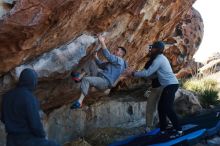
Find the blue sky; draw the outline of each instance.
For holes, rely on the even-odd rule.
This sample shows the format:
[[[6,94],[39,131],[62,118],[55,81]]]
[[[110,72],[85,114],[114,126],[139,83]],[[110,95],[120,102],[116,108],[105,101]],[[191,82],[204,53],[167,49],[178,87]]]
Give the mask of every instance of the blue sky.
[[[197,0],[193,6],[193,7],[199,11],[202,16],[204,24],[204,36],[201,44],[199,48],[199,49],[194,56],[195,60],[198,61],[202,62],[204,61],[215,52],[220,52],[220,9],[220,0],[209,0],[211,1],[205,0]]]

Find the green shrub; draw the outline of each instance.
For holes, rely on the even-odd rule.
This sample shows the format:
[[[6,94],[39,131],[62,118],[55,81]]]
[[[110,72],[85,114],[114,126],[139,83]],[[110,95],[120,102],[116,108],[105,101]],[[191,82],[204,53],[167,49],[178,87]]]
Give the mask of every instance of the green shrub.
[[[195,92],[199,95],[199,100],[202,106],[206,108],[210,106],[211,105],[217,105],[218,103],[218,94],[217,81],[210,79],[201,79],[193,78],[183,83],[183,88],[186,88],[184,89],[189,90]]]
[[[217,105],[218,103],[218,91],[216,90],[211,89],[208,89],[204,90],[201,94],[199,99],[201,104],[202,104],[203,107],[207,108],[211,105]]]

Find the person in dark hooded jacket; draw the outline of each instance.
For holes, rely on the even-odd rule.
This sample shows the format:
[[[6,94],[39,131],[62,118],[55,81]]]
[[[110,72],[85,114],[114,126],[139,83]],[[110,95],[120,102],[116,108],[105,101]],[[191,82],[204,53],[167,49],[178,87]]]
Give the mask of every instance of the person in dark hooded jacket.
[[[9,91],[3,95],[1,120],[5,125],[7,136],[7,142],[6,146],[60,146],[52,141],[46,140],[44,131],[43,126],[40,119],[39,110],[39,104],[37,98],[32,94],[37,85],[37,75],[35,71],[31,69],[24,69],[21,73],[18,84],[15,88]]]

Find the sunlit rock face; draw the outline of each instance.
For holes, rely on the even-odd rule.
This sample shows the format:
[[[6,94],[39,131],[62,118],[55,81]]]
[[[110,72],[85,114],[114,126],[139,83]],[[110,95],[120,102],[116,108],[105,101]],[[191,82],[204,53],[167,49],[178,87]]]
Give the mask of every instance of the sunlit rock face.
[[[164,39],[167,40],[167,44],[171,44],[171,45],[167,50],[166,48],[165,53],[170,60],[172,64],[175,73],[179,71],[183,68],[185,68],[189,65],[191,65],[192,59],[194,54],[197,50],[202,40],[203,34],[203,22],[200,15],[195,9],[192,9],[188,11],[188,12],[184,17],[182,21],[176,26],[175,31],[172,38],[168,38]]]
[[[146,55],[145,51],[146,45],[156,40],[163,40],[168,43],[174,43],[168,38],[178,36],[184,38],[176,41],[178,45],[180,40],[186,42],[182,44],[185,48],[170,49],[181,53],[182,57],[185,56],[191,57],[200,43],[202,38],[203,27],[201,27],[202,22],[198,13],[194,10],[192,10],[192,3],[195,1],[165,0],[148,0],[150,1],[140,0],[133,1],[125,0],[121,1],[109,0],[99,1],[101,0],[89,1],[55,1],[51,0],[47,1],[35,0],[30,1],[24,0],[16,1],[14,6],[1,24],[0,32],[2,33],[0,40],[1,47],[0,52],[2,61],[0,69],[1,75],[14,67],[45,52],[55,48],[72,40],[77,38],[81,34],[86,33],[92,35],[104,32],[109,32],[107,39],[109,48],[115,48],[119,45],[125,46],[128,50],[127,58],[132,64],[136,64],[137,60],[145,57]],[[173,63],[176,67],[179,63]],[[167,54],[170,52],[168,49]]]
[[[0,23],[0,59],[1,57],[0,66],[0,92],[2,93],[13,86],[23,68],[30,67],[36,70],[39,76],[39,85],[36,93],[41,101],[42,106],[46,111],[66,104],[77,98],[79,94],[79,84],[73,82],[69,76],[72,69],[77,70],[85,69],[88,74],[92,75],[96,74],[90,70],[96,67],[92,61],[92,54],[98,46],[97,41],[96,34],[101,33],[106,37],[106,42],[111,51],[119,46],[124,46],[128,52],[125,58],[129,64],[133,66],[137,69],[141,69],[146,62],[148,50],[146,50],[147,46],[156,40],[161,40],[165,42],[166,46],[165,53],[171,63],[175,73],[184,68],[188,67],[193,55],[198,48],[203,36],[203,25],[201,17],[197,11],[192,8],[193,0],[123,0],[119,1],[115,0],[99,0],[89,1],[81,0],[73,1],[49,0],[45,1],[39,0],[21,0],[9,2],[11,3]],[[7,9],[1,6],[1,10]]]
[[[175,36],[173,41],[171,38],[171,42],[174,41],[174,43],[168,50],[171,50],[171,52],[167,51],[167,55],[170,60],[171,60],[173,67],[174,71],[178,72],[176,74],[178,78],[182,78],[196,74],[199,67],[201,67],[201,64],[195,62],[193,58],[193,56],[198,49],[200,44],[202,40],[204,29],[203,22],[200,14],[195,9],[191,9],[185,16],[182,22],[181,22],[179,26],[178,24],[175,31],[176,37]],[[177,45],[175,42],[178,42]]]

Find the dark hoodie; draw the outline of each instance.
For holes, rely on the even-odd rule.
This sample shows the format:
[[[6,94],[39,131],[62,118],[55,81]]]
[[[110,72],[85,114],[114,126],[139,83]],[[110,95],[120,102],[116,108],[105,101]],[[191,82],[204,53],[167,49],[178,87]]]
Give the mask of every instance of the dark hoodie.
[[[1,119],[3,123],[4,123],[6,128],[6,132],[10,135],[28,135],[41,138],[45,138],[45,133],[43,129],[43,126],[40,120],[39,111],[39,105],[37,100],[33,94],[32,92],[33,92],[36,87],[37,83],[37,75],[35,71],[31,69],[24,69],[21,73],[17,87],[11,90],[10,91],[3,95],[2,108],[2,117]]]

